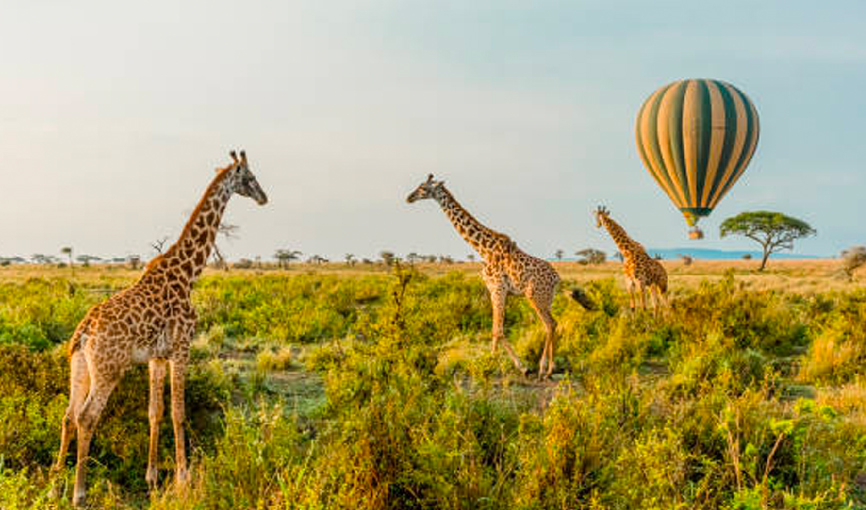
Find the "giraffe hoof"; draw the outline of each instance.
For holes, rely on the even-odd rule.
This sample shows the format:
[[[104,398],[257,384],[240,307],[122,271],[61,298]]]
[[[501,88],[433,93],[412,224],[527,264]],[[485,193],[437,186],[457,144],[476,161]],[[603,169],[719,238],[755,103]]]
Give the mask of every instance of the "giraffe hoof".
[[[176,486],[183,488],[187,486],[189,481],[189,471],[186,469],[179,469],[176,474]]]
[[[62,496],[62,490],[60,484],[60,482],[55,480],[52,484],[49,493],[49,497],[52,499],[60,499]]]
[[[146,476],[145,476],[149,491],[152,492],[156,490],[158,485],[158,474],[156,469],[148,469]]]

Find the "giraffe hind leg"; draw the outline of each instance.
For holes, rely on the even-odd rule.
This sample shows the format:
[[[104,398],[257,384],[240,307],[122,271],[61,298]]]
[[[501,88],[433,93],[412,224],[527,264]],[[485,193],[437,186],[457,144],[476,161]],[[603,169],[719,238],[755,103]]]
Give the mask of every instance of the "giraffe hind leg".
[[[119,378],[110,377],[101,379],[94,374],[94,367],[90,364],[91,383],[87,398],[75,418],[78,435],[77,440],[77,456],[75,482],[73,497],[73,506],[81,506],[84,502],[86,494],[86,474],[90,443],[97,424],[111,393],[115,387]]]
[[[56,464],[51,469],[55,472],[60,471],[64,466],[69,447],[77,428],[75,418],[80,412],[89,391],[90,379],[86,360],[83,352],[77,351],[70,357],[70,394],[69,403],[61,423],[61,442]]]
[[[660,295],[658,285],[654,284],[649,287],[649,296],[654,316],[658,317],[660,309],[660,301],[659,303]]]
[[[527,295],[530,304],[545,327],[546,332],[545,343],[539,363],[538,379],[549,377],[552,373],[554,368],[554,353],[556,337],[556,330],[557,324],[550,311],[552,302],[552,292],[548,294],[537,295],[531,291]]]

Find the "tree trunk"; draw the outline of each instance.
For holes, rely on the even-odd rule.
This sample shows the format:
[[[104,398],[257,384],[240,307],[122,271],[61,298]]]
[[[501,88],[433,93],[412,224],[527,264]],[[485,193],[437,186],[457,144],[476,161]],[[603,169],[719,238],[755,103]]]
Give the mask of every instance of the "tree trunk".
[[[770,250],[765,246],[763,250],[763,252],[762,261],[758,271],[763,271],[765,268],[768,258],[770,254]]]

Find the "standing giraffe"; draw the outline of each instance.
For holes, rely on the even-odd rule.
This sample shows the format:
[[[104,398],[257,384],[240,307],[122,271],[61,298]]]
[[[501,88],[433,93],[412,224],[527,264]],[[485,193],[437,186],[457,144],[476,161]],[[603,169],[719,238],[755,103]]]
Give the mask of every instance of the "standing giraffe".
[[[664,304],[668,281],[667,273],[662,264],[648,255],[641,244],[631,239],[620,225],[610,218],[610,212],[604,207],[600,205],[595,212],[597,229],[604,226],[616,244],[623,258],[623,269],[630,300],[630,307],[633,311],[636,305],[635,298],[635,291],[639,294],[641,308],[646,308],[645,291],[649,291],[653,304],[654,313],[658,311],[659,304]]]
[[[167,364],[170,371],[171,407],[176,452],[176,479],[179,486],[188,480],[184,440],[184,389],[190,342],[194,332],[196,315],[190,300],[191,287],[204,268],[211,252],[224,209],[233,193],[252,198],[260,205],[267,203],[267,197],[248,166],[246,155],[242,150],[239,157],[231,151],[232,163],[219,170],[193,212],[176,243],[149,263],[137,282],[103,302],[92,307],[78,325],[69,343],[71,375],[69,405],[62,422],[61,443],[55,470],[62,469],[73,433],[77,432],[77,461],[73,505],[81,505],[85,498],[86,463],[92,435],[109,396],[132,363],[148,363],[150,388],[149,405],[150,440],[146,479],[151,490],[156,487],[158,433],[163,410],[163,391]]]
[[[524,294],[546,329],[546,341],[539,364],[538,378],[549,377],[554,367],[553,357],[557,324],[551,313],[551,306],[560,277],[550,263],[525,253],[506,235],[490,229],[483,225],[458,203],[444,185],[444,181],[434,181],[431,173],[425,181],[407,197],[408,204],[423,199],[433,199],[437,201],[460,235],[476,250],[483,260],[482,277],[490,294],[493,314],[492,341],[492,350],[495,354],[500,341],[516,367],[525,375],[526,371],[510,344],[504,337],[504,319],[506,299],[509,294]],[[572,296],[587,308],[587,303],[582,292],[576,291]]]

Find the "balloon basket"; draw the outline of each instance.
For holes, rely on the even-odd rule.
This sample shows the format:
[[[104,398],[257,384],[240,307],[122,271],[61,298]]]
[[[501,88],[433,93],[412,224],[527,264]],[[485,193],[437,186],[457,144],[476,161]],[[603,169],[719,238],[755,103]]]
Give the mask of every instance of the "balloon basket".
[[[694,227],[689,231],[688,235],[691,240],[700,240],[704,238],[704,234],[702,230],[696,227]]]

